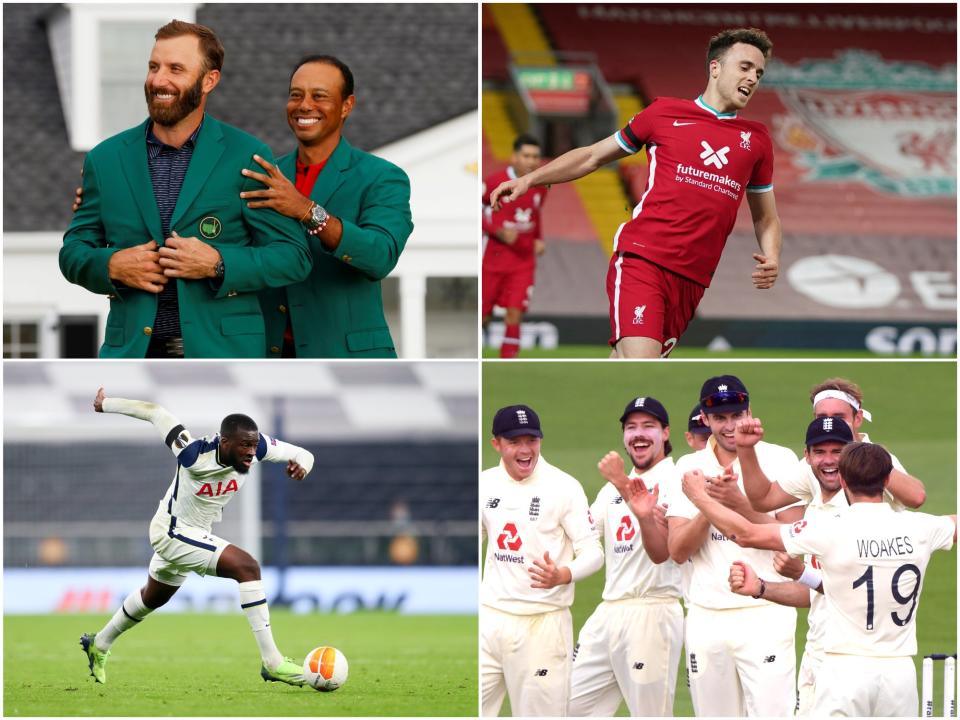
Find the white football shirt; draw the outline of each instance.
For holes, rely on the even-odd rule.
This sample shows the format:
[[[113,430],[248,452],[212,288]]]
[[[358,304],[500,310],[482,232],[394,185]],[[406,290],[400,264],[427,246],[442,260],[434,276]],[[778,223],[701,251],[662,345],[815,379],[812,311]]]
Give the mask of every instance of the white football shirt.
[[[170,518],[170,532],[178,526],[185,525],[210,531],[213,524],[221,520],[223,508],[245,484],[248,473],[240,473],[231,466],[221,463],[219,455],[219,434],[194,440],[185,429],[169,441],[169,447],[178,460],[177,472],[158,507],[158,513],[166,513]],[[261,433],[253,462],[284,462],[295,460],[309,472],[313,464],[313,455],[300,447],[272,438]]]
[[[602,550],[584,491],[577,479],[549,464],[541,454],[532,475],[522,481],[515,481],[505,470],[503,462],[481,473],[479,485],[483,531],[488,540],[481,590],[481,603],[512,614],[535,614],[570,607],[574,597],[574,582],[547,589],[531,588],[532,579],[528,571],[534,560],[541,561],[545,552],[549,551],[551,560],[558,566],[570,565],[571,561],[583,553],[595,553],[598,560],[596,570],[602,562]]]
[[[912,656],[917,652],[915,622],[924,575],[932,551],[951,549],[956,526],[951,518],[915,512],[898,512],[885,503],[854,503],[838,516],[799,521],[780,528],[785,550],[792,555],[812,554],[817,556],[821,569],[827,606],[824,651],[831,653],[887,657]]]
[[[711,609],[726,609],[761,606],[768,603],[764,600],[735,594],[730,589],[728,579],[730,566],[736,559],[750,564],[761,578],[772,581],[784,581],[773,567],[773,551],[742,548],[711,524],[704,544],[691,556],[692,568],[690,575],[689,602]],[[782,476],[796,467],[797,456],[788,448],[761,441],[755,447],[761,467],[768,478]],[[677,477],[681,478],[685,472],[699,468],[707,477],[720,475],[723,469],[715,454],[716,440],[711,436],[705,449],[681,457],[676,464]],[[679,488],[671,497],[666,516],[692,519],[700,512]],[[738,486],[744,491],[739,460],[735,460],[732,467],[738,476]]]
[[[653,563],[643,545],[638,520],[613,485],[608,482],[600,490],[590,510],[604,545],[606,578],[602,598],[608,601],[643,597],[680,598],[680,567],[669,559],[660,564]],[[630,474],[630,478],[639,476],[650,491],[660,486],[659,502],[664,505],[669,488],[675,481],[676,468],[672,458],[666,457],[642,475],[634,468]]]

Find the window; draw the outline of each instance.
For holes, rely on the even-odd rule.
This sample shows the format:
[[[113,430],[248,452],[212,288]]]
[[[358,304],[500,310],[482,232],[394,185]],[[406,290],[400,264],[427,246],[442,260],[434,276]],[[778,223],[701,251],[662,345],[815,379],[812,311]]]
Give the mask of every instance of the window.
[[[40,358],[40,330],[39,323],[35,321],[5,321],[3,325],[3,355],[4,359],[13,358]]]

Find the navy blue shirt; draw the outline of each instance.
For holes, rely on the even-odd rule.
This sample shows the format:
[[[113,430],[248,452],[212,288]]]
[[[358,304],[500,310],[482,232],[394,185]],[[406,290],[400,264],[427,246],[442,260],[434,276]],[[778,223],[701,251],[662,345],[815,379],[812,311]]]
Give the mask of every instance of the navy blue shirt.
[[[155,137],[152,131],[152,123],[148,124],[146,138],[149,169],[156,201],[161,221],[163,237],[170,237],[170,220],[177,203],[178,197],[193,154],[197,137],[202,127],[202,123],[179,149],[165,144]],[[157,314],[154,323],[152,337],[160,340],[182,336],[181,332],[176,279],[170,278],[158,297]]]

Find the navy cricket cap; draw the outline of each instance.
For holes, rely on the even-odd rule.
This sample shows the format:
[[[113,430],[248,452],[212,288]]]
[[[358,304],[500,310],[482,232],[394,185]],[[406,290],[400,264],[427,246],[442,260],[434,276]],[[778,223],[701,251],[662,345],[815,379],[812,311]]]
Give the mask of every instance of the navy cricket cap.
[[[721,375],[709,379],[703,384],[700,394],[700,402],[702,409],[705,414],[716,412],[739,412],[749,408],[749,396],[746,388],[737,377],[730,375]]]
[[[620,418],[621,424],[625,424],[626,420],[630,414],[640,412],[648,414],[654,417],[658,420],[665,426],[669,426],[669,417],[665,408],[659,401],[652,397],[646,396],[640,396],[630,401],[626,406],[623,413]]]
[[[498,410],[494,418],[492,431],[494,436],[510,438],[526,435],[543,438],[540,424],[540,420],[536,412],[528,406],[520,404],[505,407]]]
[[[710,434],[711,432],[710,428],[703,423],[701,414],[702,410],[701,404],[698,403],[691,411],[688,423],[688,432],[695,434]]]
[[[806,433],[806,446],[810,447],[825,442],[838,442],[846,444],[854,441],[852,430],[843,419],[834,417],[820,417],[811,422]]]

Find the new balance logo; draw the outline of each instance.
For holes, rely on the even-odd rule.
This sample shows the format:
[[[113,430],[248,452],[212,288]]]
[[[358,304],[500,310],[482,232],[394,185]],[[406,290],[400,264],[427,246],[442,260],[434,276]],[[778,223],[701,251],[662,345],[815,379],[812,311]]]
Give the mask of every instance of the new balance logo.
[[[633,324],[638,325],[643,323],[643,315],[645,311],[646,305],[636,306],[634,312]]]
[[[728,145],[718,150],[714,150],[706,141],[701,141],[701,145],[705,150],[699,155],[706,165],[712,165],[718,169],[722,169],[729,161],[726,156],[730,149]]]
[[[489,509],[494,509],[498,507],[501,498],[489,498],[485,506],[485,507]]]
[[[644,666],[644,662],[635,662],[632,667],[636,670],[642,670]]]
[[[543,669],[539,669],[535,671],[534,675],[538,677],[545,677],[548,673],[548,669],[544,668]]]
[[[763,661],[765,663],[771,663],[775,662],[776,656],[774,655],[769,655],[771,656],[766,656]]]

